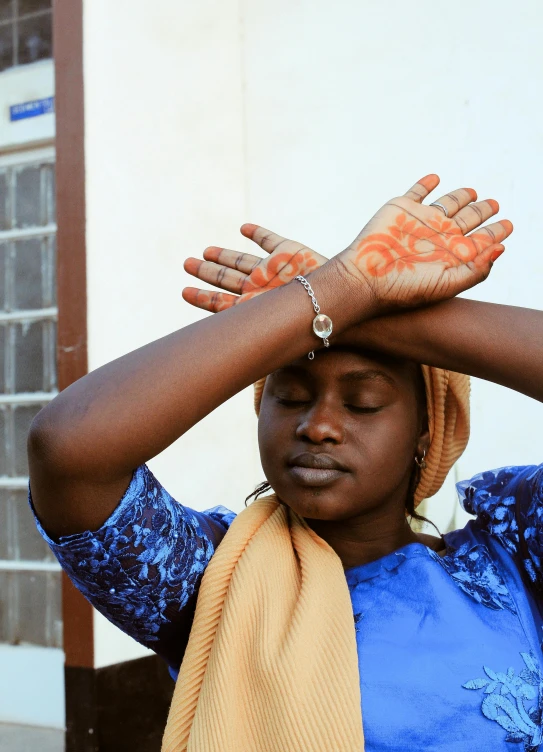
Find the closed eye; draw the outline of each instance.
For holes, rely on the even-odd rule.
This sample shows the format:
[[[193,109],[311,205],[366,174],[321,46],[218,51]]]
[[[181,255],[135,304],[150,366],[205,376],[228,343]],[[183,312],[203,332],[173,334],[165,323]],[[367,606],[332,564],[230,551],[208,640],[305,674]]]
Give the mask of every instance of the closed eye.
[[[309,400],[295,399],[289,399],[280,397],[276,397],[276,401],[280,404],[287,407],[295,407],[307,404],[309,403]]]
[[[382,406],[370,407],[362,407],[350,404],[346,404],[345,407],[352,412],[359,414],[373,414],[378,412],[382,410]]]

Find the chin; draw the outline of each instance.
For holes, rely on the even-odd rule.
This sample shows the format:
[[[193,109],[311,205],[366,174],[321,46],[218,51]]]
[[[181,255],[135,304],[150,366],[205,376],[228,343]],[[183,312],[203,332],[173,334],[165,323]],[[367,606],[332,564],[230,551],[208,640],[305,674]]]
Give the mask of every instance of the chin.
[[[342,494],[340,498],[335,494],[330,493],[329,489],[315,488],[305,488],[300,493],[300,490],[282,495],[278,491],[277,496],[290,508],[300,516],[304,518],[325,521],[337,521],[349,519],[362,511],[345,503],[345,495]]]

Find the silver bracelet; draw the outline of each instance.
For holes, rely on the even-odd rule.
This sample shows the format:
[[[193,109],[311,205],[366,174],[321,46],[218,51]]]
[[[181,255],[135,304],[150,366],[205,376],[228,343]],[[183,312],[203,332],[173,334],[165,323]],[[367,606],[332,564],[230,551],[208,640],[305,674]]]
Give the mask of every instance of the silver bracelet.
[[[325,347],[329,347],[329,342],[328,338],[331,334],[333,329],[333,324],[330,317],[320,312],[320,307],[317,302],[314,292],[309,282],[301,275],[297,275],[294,280],[299,281],[306,290],[311,299],[316,315],[313,320],[312,325],[314,334],[322,339]],[[313,349],[308,355],[309,360],[313,360],[315,356]]]

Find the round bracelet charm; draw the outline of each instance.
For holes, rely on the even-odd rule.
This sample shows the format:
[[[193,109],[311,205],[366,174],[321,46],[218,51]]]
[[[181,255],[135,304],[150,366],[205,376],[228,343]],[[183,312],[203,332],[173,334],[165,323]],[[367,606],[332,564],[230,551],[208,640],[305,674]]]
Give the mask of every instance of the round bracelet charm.
[[[316,336],[324,340],[328,338],[331,335],[333,327],[332,321],[330,317],[324,314],[318,314],[313,321],[313,330]]]

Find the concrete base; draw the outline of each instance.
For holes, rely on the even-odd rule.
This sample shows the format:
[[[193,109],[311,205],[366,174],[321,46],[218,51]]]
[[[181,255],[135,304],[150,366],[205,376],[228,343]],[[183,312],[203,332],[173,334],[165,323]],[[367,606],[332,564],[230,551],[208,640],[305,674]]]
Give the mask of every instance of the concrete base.
[[[53,729],[14,725],[0,724],[0,752],[29,752],[29,750],[39,750],[39,752],[64,752],[65,748],[65,734],[64,730]]]

